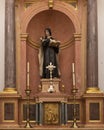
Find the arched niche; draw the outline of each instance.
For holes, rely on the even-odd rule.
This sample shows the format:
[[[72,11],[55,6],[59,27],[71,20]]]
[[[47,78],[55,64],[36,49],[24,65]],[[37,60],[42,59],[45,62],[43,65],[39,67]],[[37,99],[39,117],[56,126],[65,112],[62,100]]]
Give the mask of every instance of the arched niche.
[[[43,36],[44,36],[44,30],[46,27],[50,27],[52,31],[52,36],[57,39],[61,41],[61,45],[63,45],[67,43],[71,41],[72,37],[74,37],[73,35],[75,32],[75,28],[71,20],[62,12],[55,10],[46,10],[40,12],[33,17],[29,23],[26,31],[29,35],[29,37],[35,42],[33,43],[39,44],[40,42],[40,37]],[[72,85],[71,66],[71,65],[74,60],[75,54],[74,47],[75,47],[73,42],[73,44],[70,46],[66,46],[65,49],[61,50],[60,49],[59,58],[59,66],[61,74],[61,84],[64,84],[66,89],[66,92],[69,92]],[[38,50],[33,48],[27,44],[27,54],[26,52],[27,57],[27,61],[29,61],[32,67],[30,71],[31,71],[31,86],[34,86],[35,83],[36,85],[38,80],[39,74],[39,69],[38,54]],[[35,76],[35,80],[34,78]]]
[[[39,44],[39,40],[40,36],[43,36],[44,32],[44,28],[49,27],[52,29],[52,33],[55,38],[61,41],[61,45],[62,43],[63,45],[71,39],[75,33],[78,34],[80,33],[80,23],[77,12],[76,12],[72,6],[63,2],[55,1],[54,7],[53,10],[49,10],[49,9],[46,2],[40,1],[42,2],[38,2],[32,6],[27,9],[23,15],[21,22],[21,33],[24,34],[29,34],[32,40],[38,44]],[[75,44],[71,45],[73,46],[68,46],[68,45],[60,52],[59,61],[61,73],[61,84],[64,84],[65,86],[65,91],[68,95],[69,94],[72,86],[72,69],[71,65],[75,58]],[[38,50],[33,48],[30,46],[26,44],[21,44],[26,47],[23,47],[21,48],[24,49],[26,48],[26,51],[23,50],[24,54],[23,54],[26,59],[24,61],[25,64],[27,60],[28,62],[29,60],[31,68],[30,69],[30,85],[33,93],[34,95],[37,91],[37,88],[40,82],[39,67],[38,54]],[[26,75],[26,72],[24,72],[24,75]],[[72,42],[75,43],[75,42],[76,41]]]

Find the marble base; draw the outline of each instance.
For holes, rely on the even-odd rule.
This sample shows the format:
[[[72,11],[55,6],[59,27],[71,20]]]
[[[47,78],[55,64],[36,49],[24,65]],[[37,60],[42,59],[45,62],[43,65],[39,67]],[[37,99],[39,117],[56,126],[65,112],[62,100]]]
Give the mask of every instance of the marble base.
[[[48,92],[49,87],[50,89],[51,82],[52,82],[54,92],[60,92],[59,85],[60,87],[60,79],[56,78],[55,78],[51,81],[49,80],[51,79],[41,79],[41,92]]]

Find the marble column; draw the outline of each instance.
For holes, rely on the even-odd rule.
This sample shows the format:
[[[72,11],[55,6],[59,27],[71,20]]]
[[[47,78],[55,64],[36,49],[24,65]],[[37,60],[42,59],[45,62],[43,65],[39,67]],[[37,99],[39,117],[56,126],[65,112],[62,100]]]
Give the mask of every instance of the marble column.
[[[65,119],[65,106],[63,102],[61,104],[61,125],[64,125]]]
[[[39,125],[42,125],[43,123],[43,109],[42,105],[44,104],[40,103],[39,104]]]
[[[39,103],[36,103],[36,123],[38,126],[39,122]]]
[[[9,88],[14,88],[12,89],[16,88],[16,60],[15,55],[16,51],[15,44],[15,0],[6,0],[5,3],[5,87],[4,91],[5,90]]]
[[[67,104],[64,102],[62,102],[61,105],[61,125],[63,125],[67,124]]]
[[[88,8],[87,19],[88,19],[87,24],[87,88],[88,86],[87,91],[88,92],[93,92],[97,90],[98,90],[98,36],[97,32],[98,34],[97,27],[97,0],[89,0],[87,1],[88,5],[87,3]]]
[[[65,124],[67,124],[67,104],[65,102]]]

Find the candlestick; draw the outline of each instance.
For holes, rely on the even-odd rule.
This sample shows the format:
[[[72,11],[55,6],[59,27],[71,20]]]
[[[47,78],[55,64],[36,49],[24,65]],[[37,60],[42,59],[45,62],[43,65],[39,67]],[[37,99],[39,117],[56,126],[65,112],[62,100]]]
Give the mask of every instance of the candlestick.
[[[26,123],[24,127],[27,128],[32,128],[31,124],[30,123],[30,98],[31,90],[30,89],[26,89],[25,91],[27,98],[26,111]]]
[[[72,73],[73,85],[72,89],[73,99],[73,107],[74,105],[73,110],[73,123],[71,127],[72,128],[78,128],[77,121],[77,116],[76,118],[77,113],[76,115],[77,111],[76,108],[77,110],[76,105],[76,95],[78,91],[77,87],[76,89],[75,78],[75,65],[76,64],[72,63]]]

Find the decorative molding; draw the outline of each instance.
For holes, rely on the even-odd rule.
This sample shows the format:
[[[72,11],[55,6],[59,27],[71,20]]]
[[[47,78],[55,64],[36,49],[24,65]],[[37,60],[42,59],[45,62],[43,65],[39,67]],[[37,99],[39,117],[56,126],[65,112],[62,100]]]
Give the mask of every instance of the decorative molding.
[[[89,110],[90,108],[89,114],[90,112],[89,117],[89,122],[97,122],[95,121],[101,122],[101,102],[90,102],[89,105]]]
[[[86,120],[88,124],[92,124],[90,123],[94,124],[98,123],[99,124],[103,122],[103,115],[102,117],[103,113],[103,98],[99,98],[99,99],[95,97],[95,99],[93,96],[93,100],[91,96],[91,98],[86,99],[86,105],[88,109],[87,108],[86,113],[87,115]],[[98,105],[98,109],[96,108],[97,106],[95,105]],[[92,105],[94,106],[91,106]]]
[[[9,94],[7,93],[16,94],[18,93],[16,88],[12,88],[8,87],[6,89],[5,87],[2,93],[6,93]]]
[[[77,10],[78,8],[78,0],[59,0],[65,2],[71,5]]]
[[[68,41],[63,43],[63,44],[60,45],[60,49],[62,49],[62,50],[72,46],[74,44],[75,38],[73,36],[72,39],[71,37],[69,41],[68,39]],[[31,37],[28,36],[27,41],[28,41],[27,44],[33,48],[38,49],[39,49],[40,45],[40,43],[38,43],[32,40]],[[79,38],[78,36],[77,38]],[[24,37],[23,36],[23,38],[24,38]],[[26,38],[26,37],[25,36],[25,38]]]
[[[21,32],[25,33],[27,29],[27,27],[31,19],[38,13],[45,10],[49,9],[47,5],[47,2],[43,1],[38,0],[40,1],[38,2],[35,4],[34,4],[25,11],[22,16],[23,16],[21,22]],[[59,0],[57,0],[53,3],[55,4],[54,9],[64,13],[71,19],[75,27],[75,32],[79,33],[80,31],[80,20],[78,16],[78,14],[75,10],[74,7],[67,3]]]
[[[11,101],[11,99],[8,100],[4,100],[2,101],[2,122],[5,123],[7,122],[7,123],[13,123],[13,124],[16,123],[16,119],[17,118],[15,113],[17,112],[17,105],[15,100]],[[9,105],[10,104],[10,105],[13,105],[13,109],[12,109],[13,110],[13,113],[12,112],[11,110],[9,110],[9,113],[8,113],[8,111],[7,111],[7,114],[9,114],[9,116],[11,116],[11,114],[13,114],[13,118],[11,118],[9,117],[8,119],[5,119],[5,117],[6,115],[5,115],[6,114],[6,111],[5,111],[5,104],[8,104]],[[10,107],[10,106],[7,106]],[[7,109],[6,110],[7,110]]]
[[[71,5],[76,9],[77,9],[78,5],[78,0],[59,0],[62,1]],[[35,3],[39,2],[39,0],[28,0],[24,2],[24,5],[25,9],[26,9],[31,6]],[[54,0],[48,0],[48,4],[49,8],[53,8],[54,4]]]
[[[21,41],[26,41],[28,36],[28,33],[22,33],[21,35],[20,33]]]
[[[15,122],[14,115],[15,117],[14,109],[15,111],[15,101],[14,103],[12,102],[4,102],[3,107],[4,108],[3,111],[4,109],[3,113],[4,117],[3,118],[3,122]]]
[[[62,49],[62,50],[72,46],[74,44],[75,38],[73,37],[71,38],[69,39],[71,40],[69,40],[61,45],[60,44],[60,49]]]
[[[24,2],[24,8],[26,9],[34,4],[35,3],[40,1],[38,0],[28,0]]]
[[[75,42],[76,41],[81,41],[81,34],[74,33]]]
[[[27,44],[32,47],[32,48],[39,49],[40,45],[40,43],[38,43],[32,40],[32,39],[29,35],[27,39]]]
[[[94,87],[88,87],[86,91],[87,95],[89,93],[102,93],[102,91],[96,86],[92,86]]]

